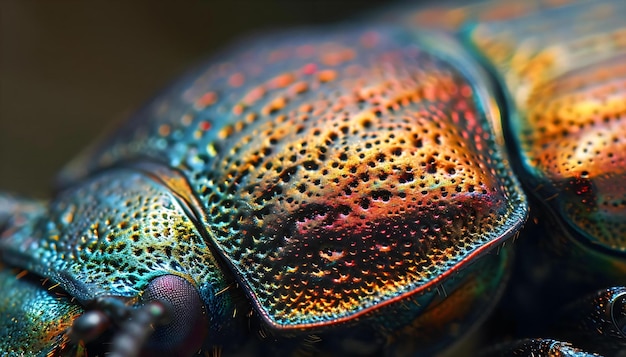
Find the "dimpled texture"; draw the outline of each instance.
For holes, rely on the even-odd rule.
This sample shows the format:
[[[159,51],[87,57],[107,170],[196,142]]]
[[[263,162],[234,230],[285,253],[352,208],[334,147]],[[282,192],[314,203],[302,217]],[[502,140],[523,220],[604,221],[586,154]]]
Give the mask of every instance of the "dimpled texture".
[[[0,265],[0,282],[3,292],[0,296],[0,351],[7,356],[19,356],[24,355],[35,356],[42,356],[52,353],[53,349],[62,347],[69,342],[64,334],[71,325],[73,320],[82,313],[82,308],[76,303],[71,301],[68,296],[59,294],[53,289],[48,290],[49,286],[44,286],[37,280],[27,279],[25,272],[16,275],[14,271]],[[5,294],[8,290],[11,294]]]
[[[277,328],[302,328],[338,322],[372,310],[395,299],[424,291],[512,235],[525,220],[526,202],[496,143],[491,127],[490,98],[477,77],[425,50],[411,34],[396,29],[360,30],[341,28],[332,31],[272,36],[270,40],[248,42],[181,80],[143,109],[108,141],[70,166],[61,179],[67,183],[99,167],[144,159],[154,160],[179,169],[186,176],[201,205],[202,219],[211,239],[241,281],[266,322]]]
[[[478,26],[471,35],[473,41],[496,67],[508,87],[512,101],[519,112],[519,122],[514,122],[512,126],[526,175],[523,177],[570,227],[587,241],[617,251],[626,251],[626,190],[623,184],[626,179],[626,64],[626,28],[623,23],[626,12],[626,3],[619,1],[575,4],[556,10],[524,16],[512,21],[487,23]]]
[[[16,225],[0,237],[0,245],[3,260],[61,284],[62,288],[83,303],[103,295],[115,295],[136,298],[153,278],[166,274],[172,274],[187,277],[198,284],[209,283],[217,290],[227,287],[210,249],[170,190],[138,172],[120,169],[110,170],[58,195],[42,215]]]

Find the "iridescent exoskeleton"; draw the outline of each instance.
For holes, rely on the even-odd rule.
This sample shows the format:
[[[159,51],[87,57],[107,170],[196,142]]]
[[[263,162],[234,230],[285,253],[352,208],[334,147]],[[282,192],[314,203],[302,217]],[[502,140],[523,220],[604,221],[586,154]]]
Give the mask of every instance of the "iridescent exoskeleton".
[[[591,4],[553,5],[514,12],[511,18],[482,16],[486,7],[417,9],[395,23],[344,24],[329,28],[270,35],[245,41],[188,73],[131,116],[126,123],[74,161],[60,174],[59,193],[47,202],[28,201],[0,195],[0,245],[4,293],[0,298],[0,348],[17,354],[62,355],[101,354],[110,349],[113,355],[210,353],[402,355],[438,353],[463,336],[486,317],[501,296],[512,265],[512,244],[526,220],[528,204],[512,165],[527,186],[555,194],[554,218],[602,247],[585,253],[623,264],[611,251],[620,253],[624,194],[617,184],[623,169],[619,133],[623,92],[609,73],[621,73],[621,29],[614,13],[623,13],[622,4],[605,4],[614,7],[610,20],[595,27],[586,10],[603,8]],[[535,26],[562,28],[559,18],[578,17],[590,39],[564,44],[578,26],[541,39]],[[583,306],[620,305],[622,290],[606,290]],[[547,339],[520,343],[523,348],[542,352]],[[418,19],[434,12],[439,20],[432,30]],[[622,276],[619,271],[606,279],[618,285]],[[514,150],[510,158],[505,149],[506,140]]]

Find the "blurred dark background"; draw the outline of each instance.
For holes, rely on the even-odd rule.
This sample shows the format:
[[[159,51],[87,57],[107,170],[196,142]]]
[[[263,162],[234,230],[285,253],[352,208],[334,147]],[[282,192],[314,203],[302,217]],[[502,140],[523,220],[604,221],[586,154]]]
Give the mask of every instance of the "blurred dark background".
[[[265,30],[310,24],[322,24],[343,20],[384,7],[383,1],[207,1],[78,1],[39,1],[1,0],[0,7],[0,189],[43,198],[50,193],[53,176],[62,166],[114,122],[118,121],[184,70],[224,45],[243,35]]]

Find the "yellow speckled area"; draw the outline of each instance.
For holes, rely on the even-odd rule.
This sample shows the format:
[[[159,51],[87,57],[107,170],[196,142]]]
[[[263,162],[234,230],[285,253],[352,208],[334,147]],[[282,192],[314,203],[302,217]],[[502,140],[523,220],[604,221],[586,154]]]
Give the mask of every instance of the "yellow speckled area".
[[[626,179],[626,65],[626,30],[623,20],[626,15],[626,4],[619,1],[581,3],[562,8],[559,12],[545,12],[522,17],[514,21],[485,23],[476,27],[471,34],[472,41],[494,65],[508,87],[511,100],[518,112],[512,119],[512,128],[519,141],[519,149],[531,186],[547,190],[544,199],[576,230],[592,242],[617,251],[626,251],[626,190],[623,184]]]
[[[0,351],[7,356],[35,355],[42,356],[48,354],[58,353],[69,341],[66,331],[71,325],[74,319],[84,312],[82,308],[66,294],[61,294],[40,282],[38,278],[32,279],[28,278],[25,270],[18,274],[10,269],[0,265],[0,284],[4,293],[0,295]],[[5,293],[11,290],[11,294]]]

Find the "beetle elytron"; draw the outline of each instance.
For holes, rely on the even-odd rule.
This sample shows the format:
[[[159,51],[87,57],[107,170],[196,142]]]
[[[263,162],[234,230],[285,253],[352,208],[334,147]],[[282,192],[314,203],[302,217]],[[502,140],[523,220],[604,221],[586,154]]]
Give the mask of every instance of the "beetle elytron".
[[[607,355],[625,349],[626,281],[626,112],[626,4],[620,1],[545,2],[490,2],[461,7],[443,6],[393,12],[363,26],[348,25],[266,37],[222,54],[178,81],[131,117],[114,135],[71,163],[60,175],[59,193],[48,202],[29,201],[6,194],[0,195],[0,347],[5,354],[69,355],[232,354],[327,355],[430,355],[440,352],[485,320],[511,279],[506,301],[487,326],[504,327],[503,318],[513,318],[523,331],[499,338],[510,342],[487,349],[485,353]],[[522,315],[535,308],[549,312],[580,296],[580,301],[561,310],[552,329],[540,330],[537,322]],[[516,240],[528,216],[529,201],[549,224],[533,235]]]

